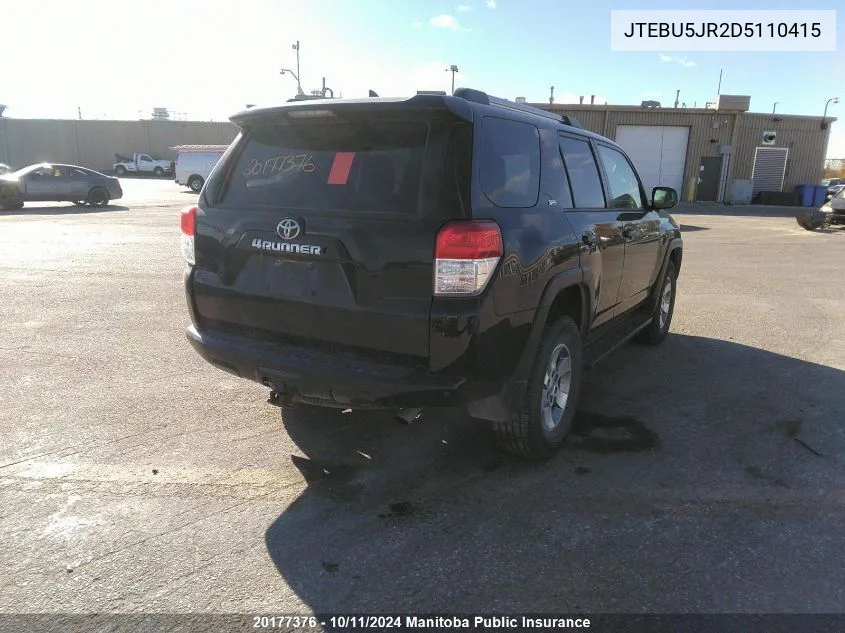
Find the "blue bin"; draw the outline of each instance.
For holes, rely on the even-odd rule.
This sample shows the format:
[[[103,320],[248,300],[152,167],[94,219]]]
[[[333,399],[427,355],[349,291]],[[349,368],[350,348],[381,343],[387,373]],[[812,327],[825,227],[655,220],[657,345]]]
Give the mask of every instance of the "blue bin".
[[[799,197],[801,207],[809,207],[813,206],[814,189],[814,185],[806,184],[796,185],[796,191]]]
[[[821,207],[824,203],[827,196],[827,187],[823,185],[815,185],[812,203],[812,206],[817,207]]]

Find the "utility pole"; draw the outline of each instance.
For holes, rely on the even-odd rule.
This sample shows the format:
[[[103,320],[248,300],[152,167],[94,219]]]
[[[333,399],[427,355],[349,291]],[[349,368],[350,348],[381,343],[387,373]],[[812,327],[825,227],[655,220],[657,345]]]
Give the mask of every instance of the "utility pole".
[[[679,98],[680,90],[677,90],[676,93],[676,97],[674,105],[674,109],[675,107],[677,109],[679,105]]]
[[[554,85],[550,86],[550,94],[549,101],[550,105],[554,103]]]
[[[723,73],[723,69],[720,69],[720,73],[718,86],[717,91],[717,96],[721,94],[721,86]]]
[[[451,91],[454,95],[455,87],[455,74],[459,72],[457,65],[452,64],[445,72],[452,72],[451,85]]]
[[[298,91],[298,95],[303,95],[304,93],[302,89],[299,77],[300,77],[300,43],[297,39],[297,41],[293,46],[292,44],[292,49],[296,51],[296,67],[297,69],[296,76]]]
[[[81,108],[82,107],[78,106],[78,117],[80,121],[82,118]]]

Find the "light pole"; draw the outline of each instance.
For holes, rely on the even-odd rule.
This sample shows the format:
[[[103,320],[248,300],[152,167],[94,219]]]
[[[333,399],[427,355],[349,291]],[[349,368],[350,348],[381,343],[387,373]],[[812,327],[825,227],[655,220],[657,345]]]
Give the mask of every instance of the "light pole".
[[[832,101],[835,105],[839,103],[839,99],[838,97],[834,97],[827,100],[825,107],[823,117],[823,119],[826,118],[826,113],[829,105]]]
[[[299,80],[300,72],[300,43],[297,39],[297,41],[293,46],[292,44],[292,49],[296,51],[297,67],[297,71],[295,76],[297,80],[298,88],[298,94],[300,95],[304,94]]]
[[[457,66],[457,65],[452,64],[450,68],[446,69],[446,72],[450,72],[452,73],[452,77],[451,82],[452,93],[454,93],[455,89],[455,74],[460,71],[459,70]]]
[[[780,103],[778,102],[774,102],[773,107],[772,115],[773,114],[775,114],[776,106]]]
[[[304,93],[301,86],[298,74],[289,69],[282,68],[280,71],[280,75],[284,75],[288,73],[294,77],[297,83],[297,95],[303,95]]]
[[[824,110],[823,119],[821,126],[822,129],[827,129],[826,115],[829,104],[832,102],[835,104],[839,103],[839,97],[834,97],[827,100]]]

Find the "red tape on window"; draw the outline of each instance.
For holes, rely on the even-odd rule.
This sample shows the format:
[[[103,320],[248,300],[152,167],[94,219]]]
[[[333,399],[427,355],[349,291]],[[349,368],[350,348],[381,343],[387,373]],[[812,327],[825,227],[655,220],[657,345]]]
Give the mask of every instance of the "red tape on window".
[[[347,183],[350,171],[355,154],[354,152],[338,152],[335,155],[329,175],[327,184],[332,185],[344,185]]]

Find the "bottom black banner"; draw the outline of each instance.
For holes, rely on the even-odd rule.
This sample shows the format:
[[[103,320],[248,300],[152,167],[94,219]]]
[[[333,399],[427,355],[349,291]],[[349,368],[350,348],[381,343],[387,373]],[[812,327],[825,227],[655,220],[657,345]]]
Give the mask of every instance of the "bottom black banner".
[[[24,632],[101,633],[231,633],[245,631],[311,632],[438,631],[502,632],[509,631],[587,631],[601,633],[633,632],[662,633],[814,633],[818,632],[835,633],[845,631],[845,614],[516,614],[492,615],[470,614],[447,615],[441,614],[301,614],[297,615],[285,614],[138,614],[134,615],[112,614],[8,614],[0,616],[0,633]]]

